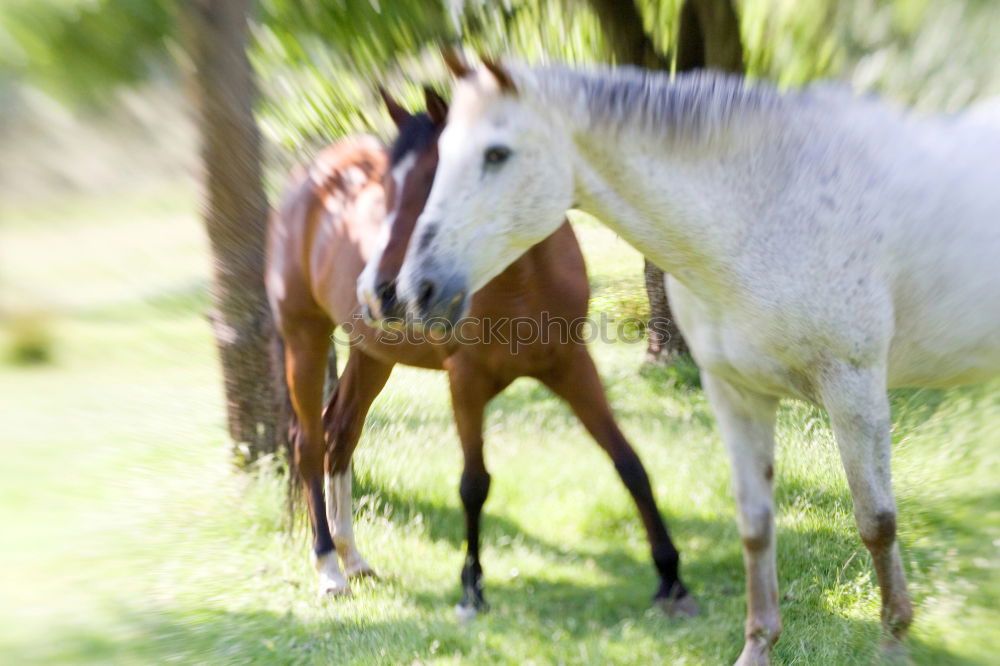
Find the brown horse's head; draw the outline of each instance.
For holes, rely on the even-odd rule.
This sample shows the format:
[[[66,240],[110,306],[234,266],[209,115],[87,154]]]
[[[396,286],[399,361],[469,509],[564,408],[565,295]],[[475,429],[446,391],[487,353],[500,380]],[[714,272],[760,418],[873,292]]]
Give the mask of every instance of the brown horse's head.
[[[390,163],[384,179],[386,212],[379,247],[358,279],[358,297],[364,317],[370,321],[383,321],[389,319],[400,319],[406,314],[396,297],[395,280],[403,261],[417,219],[422,211],[431,189],[438,160],[437,140],[444,127],[447,114],[447,103],[432,89],[425,86],[426,113],[410,114],[383,89],[379,89],[389,113],[400,133],[390,148]]]

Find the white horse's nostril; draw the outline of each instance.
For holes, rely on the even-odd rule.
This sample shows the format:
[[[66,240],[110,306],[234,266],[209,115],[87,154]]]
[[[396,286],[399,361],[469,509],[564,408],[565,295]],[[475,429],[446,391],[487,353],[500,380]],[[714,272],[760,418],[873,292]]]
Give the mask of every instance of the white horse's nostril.
[[[436,284],[432,281],[428,279],[424,279],[420,281],[417,301],[420,309],[426,312],[429,308],[436,291]]]

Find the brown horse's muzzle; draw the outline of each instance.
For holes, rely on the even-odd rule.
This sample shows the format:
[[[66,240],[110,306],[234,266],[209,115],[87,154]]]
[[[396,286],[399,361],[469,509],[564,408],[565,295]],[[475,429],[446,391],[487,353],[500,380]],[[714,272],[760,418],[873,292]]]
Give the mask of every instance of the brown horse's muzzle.
[[[385,320],[402,320],[406,314],[406,308],[397,297],[395,281],[391,280],[380,280],[376,282],[375,295],[375,301],[382,319]]]

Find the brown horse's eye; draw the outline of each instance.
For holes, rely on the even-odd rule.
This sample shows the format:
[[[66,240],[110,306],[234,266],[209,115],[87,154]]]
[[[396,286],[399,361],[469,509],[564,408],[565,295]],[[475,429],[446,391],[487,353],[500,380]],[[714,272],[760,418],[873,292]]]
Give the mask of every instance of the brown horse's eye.
[[[511,153],[510,149],[504,146],[491,146],[484,152],[484,164],[487,166],[498,166],[507,160]]]

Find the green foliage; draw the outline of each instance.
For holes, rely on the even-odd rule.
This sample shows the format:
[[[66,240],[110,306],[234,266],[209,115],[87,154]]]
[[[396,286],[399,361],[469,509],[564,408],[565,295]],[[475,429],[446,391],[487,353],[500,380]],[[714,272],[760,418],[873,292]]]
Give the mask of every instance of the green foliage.
[[[442,2],[435,0],[427,2],[411,2],[395,0],[260,0],[257,17],[280,49],[285,63],[308,65],[322,47],[312,40],[320,40],[341,60],[360,70],[368,70],[384,67],[403,54],[416,52],[424,45],[454,36],[451,18]]]
[[[636,336],[641,339],[650,315],[649,303],[646,296],[642,274],[637,271],[635,275],[631,275],[609,281],[593,281],[589,316],[593,319],[599,318],[603,315],[609,323],[616,325],[620,337],[627,336],[629,340]]]
[[[320,17],[314,9],[306,13],[320,26],[303,41],[296,27],[275,36],[270,28],[261,28],[253,59],[267,88],[262,115],[268,134],[286,149],[308,148],[354,131],[389,132],[373,90],[376,83],[382,82],[412,105],[419,107],[418,83],[426,81],[440,85],[447,80],[436,52],[437,40],[449,40],[460,34],[470,52],[510,54],[528,61],[551,59],[580,63],[609,59],[601,28],[584,0],[510,0],[506,2],[458,2],[465,8],[436,27],[421,13],[403,27],[397,17],[411,3],[393,3],[384,20],[373,20],[372,9],[358,0],[360,29],[344,31],[343,4],[327,3],[334,8]],[[925,0],[743,0],[738,3],[749,75],[773,80],[784,86],[800,86],[818,78],[843,78],[863,90],[876,90],[905,103],[936,110],[954,110],[987,93],[1000,91],[1000,43],[991,36],[1000,25],[1000,3],[978,0],[935,3]],[[673,44],[679,0],[659,0],[641,3],[645,25],[658,47],[668,54]],[[435,2],[418,3],[428,14],[449,14]]]
[[[263,91],[260,119],[269,137],[286,151],[306,151],[329,142],[330,138],[360,131],[368,132],[388,129],[370,114],[376,106],[376,74],[390,69],[394,63],[411,61],[411,54],[420,53],[427,45],[440,43],[455,37],[453,22],[441,1],[420,2],[361,0],[262,0],[254,29],[255,47],[251,54]],[[416,106],[417,85],[411,85],[408,95],[394,90],[400,97]]]
[[[669,363],[647,362],[641,366],[639,372],[642,377],[651,383],[655,383],[680,390],[700,390],[701,386],[700,370],[690,354],[679,354],[669,359]]]
[[[425,81],[442,85],[447,80],[436,51],[439,44],[461,40],[470,51],[512,55],[531,61],[553,58],[573,62],[607,61],[608,53],[600,27],[586,0],[260,0],[253,25],[253,59],[262,89],[261,120],[269,137],[287,153],[308,153],[320,144],[355,131],[389,133],[373,88],[381,82],[412,106],[420,106],[419,84]],[[1000,4],[990,0],[956,0],[945,3],[915,0],[738,0],[748,72],[793,87],[818,78],[847,78],[861,89],[881,91],[902,101],[930,109],[955,109],[988,92],[1000,92],[1000,44],[993,38],[1000,23]],[[176,40],[176,5],[168,0],[11,0],[0,7],[0,71],[40,83],[66,99],[95,101],[112,85],[139,81],[167,60],[165,46]],[[659,48],[668,54],[672,46],[680,0],[656,0],[640,3],[646,28]]]
[[[0,70],[39,84],[66,99],[77,102],[96,102],[112,85],[136,83],[148,76],[163,59],[164,42],[174,29],[173,3],[163,0],[7,0],[0,8]]]
[[[256,31],[253,61],[264,90],[259,117],[267,135],[284,150],[306,155],[337,137],[356,132],[372,132],[387,136],[391,130],[375,91],[380,83],[414,110],[422,108],[421,84],[429,83],[444,89],[449,81],[437,49],[461,37],[470,50],[496,54],[514,53],[530,61],[554,57],[576,61],[596,61],[606,52],[599,27],[591,14],[564,0],[514,0],[504,3],[387,2],[373,3],[365,0],[343,3],[265,1]]]

